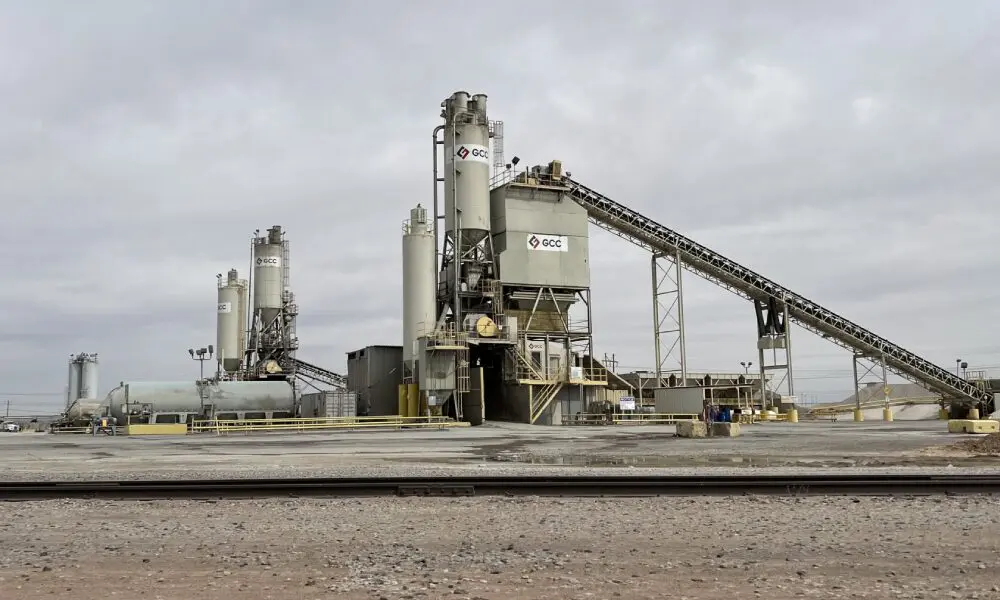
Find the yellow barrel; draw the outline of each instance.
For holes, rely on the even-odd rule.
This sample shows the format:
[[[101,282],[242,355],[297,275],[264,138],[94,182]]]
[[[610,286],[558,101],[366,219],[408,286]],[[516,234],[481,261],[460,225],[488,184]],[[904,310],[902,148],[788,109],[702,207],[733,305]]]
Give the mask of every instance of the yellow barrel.
[[[414,417],[419,416],[419,389],[418,384],[407,384],[407,417]]]
[[[398,387],[398,415],[402,417],[408,416],[407,409],[408,411],[408,397],[407,384],[400,384]]]
[[[787,422],[792,423],[797,423],[799,422],[797,409],[793,408],[788,411],[787,415]]]
[[[855,409],[853,412],[853,418],[854,422],[863,422],[864,420],[863,411],[859,409]]]
[[[893,413],[891,408],[883,408],[883,421],[892,422],[894,419]]]
[[[938,418],[941,420],[949,420],[950,418],[949,412],[948,409],[944,408],[940,408],[939,411]]]
[[[978,408],[973,408],[969,410],[968,415],[968,419],[971,420],[979,420],[980,416],[980,414]]]

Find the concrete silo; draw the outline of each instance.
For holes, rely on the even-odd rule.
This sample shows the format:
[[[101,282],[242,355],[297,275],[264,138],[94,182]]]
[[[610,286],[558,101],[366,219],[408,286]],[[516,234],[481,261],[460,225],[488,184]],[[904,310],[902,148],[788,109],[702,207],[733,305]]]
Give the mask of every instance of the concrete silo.
[[[433,331],[436,323],[435,273],[436,267],[436,246],[432,225],[428,218],[427,210],[418,204],[410,213],[410,218],[403,226],[403,345],[404,377],[413,373],[417,340]]]
[[[76,355],[70,355],[68,363],[68,381],[66,405],[67,410],[79,397],[81,376],[81,365],[77,360]]]
[[[247,281],[240,279],[236,269],[230,269],[224,282],[219,275],[217,309],[217,354],[221,370],[227,373],[234,373],[240,369],[246,345],[247,295]]]
[[[80,364],[80,386],[78,399],[83,400],[95,401],[98,397],[98,357],[96,353],[92,354],[82,353],[77,356],[77,359]]]
[[[294,374],[295,368],[294,352],[298,346],[295,328],[295,322],[298,310],[289,287],[289,243],[279,225],[269,228],[264,236],[255,235],[253,241],[252,266],[253,311],[246,369],[249,376],[255,379],[286,377]]]

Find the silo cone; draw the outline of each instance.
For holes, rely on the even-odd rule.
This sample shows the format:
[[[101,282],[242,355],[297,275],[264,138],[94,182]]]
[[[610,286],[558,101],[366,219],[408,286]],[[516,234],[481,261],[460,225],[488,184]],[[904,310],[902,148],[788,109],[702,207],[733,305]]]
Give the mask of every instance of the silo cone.
[[[418,384],[407,384],[407,417],[415,417],[419,416],[419,389]]]
[[[398,414],[400,417],[404,417],[408,416],[407,411],[408,406],[407,397],[407,384],[400,384],[398,387]]]

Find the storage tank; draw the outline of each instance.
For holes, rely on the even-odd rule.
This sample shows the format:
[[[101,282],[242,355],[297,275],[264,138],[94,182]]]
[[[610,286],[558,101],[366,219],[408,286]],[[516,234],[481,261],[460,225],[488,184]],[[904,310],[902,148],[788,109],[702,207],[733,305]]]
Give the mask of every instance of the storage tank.
[[[240,279],[236,269],[230,269],[225,282],[219,277],[218,292],[217,319],[217,339],[216,344],[218,361],[222,370],[228,373],[239,371],[246,344],[247,281]]]
[[[96,400],[98,397],[98,358],[97,354],[91,354],[81,353],[77,358],[80,365],[80,386],[78,398],[84,400]]]
[[[415,356],[415,345],[418,338],[432,331],[435,327],[436,313],[435,277],[436,269],[436,243],[432,225],[428,221],[427,210],[418,204],[410,213],[410,219],[404,223],[403,248],[403,361],[410,369]]]
[[[271,414],[277,412],[295,416],[295,398],[293,388],[286,381],[228,381],[199,383],[194,381],[177,381],[173,382],[139,382],[125,383],[111,391],[106,400],[111,416],[118,418],[120,423],[124,423],[128,415],[136,416],[161,414],[198,415],[206,414],[260,412]]]
[[[81,365],[76,359],[76,355],[70,355],[68,363],[68,383],[66,405],[67,410],[79,397],[81,373]]]
[[[285,254],[281,226],[274,226],[267,231],[267,236],[255,238],[254,243],[253,291],[254,301],[254,310],[259,313],[263,325],[267,326],[277,317],[282,307],[282,294],[285,286],[284,275],[288,267],[284,263]]]
[[[490,174],[489,123],[486,110],[486,94],[478,94],[471,97],[467,92],[458,91],[442,103],[445,126],[443,137],[445,171],[444,176],[445,197],[444,208],[446,233],[455,231],[455,204],[460,212],[458,224],[463,233],[462,246],[467,247],[483,240],[490,233]]]

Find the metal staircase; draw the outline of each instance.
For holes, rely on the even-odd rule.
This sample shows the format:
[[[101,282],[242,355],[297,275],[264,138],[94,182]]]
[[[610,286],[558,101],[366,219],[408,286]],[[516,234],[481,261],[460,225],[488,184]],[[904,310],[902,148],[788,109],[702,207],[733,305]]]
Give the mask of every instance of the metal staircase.
[[[347,377],[319,367],[306,362],[300,359],[296,358],[293,360],[297,376],[338,388],[345,389],[348,387],[348,382]]]
[[[917,382],[947,398],[982,403],[992,410],[993,398],[992,393],[855,324],[812,301],[807,299],[646,217],[567,177],[563,177],[560,183],[566,186],[571,197],[586,209],[592,222],[600,227],[649,250],[680,256],[684,267],[698,275],[746,299],[766,301],[772,298],[787,305],[790,317],[803,327],[849,350],[867,355],[884,356],[887,367],[897,374]]]
[[[538,392],[534,394],[530,407],[530,423],[534,424],[548,408],[564,385],[564,382],[555,382],[543,386]]]

